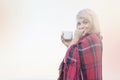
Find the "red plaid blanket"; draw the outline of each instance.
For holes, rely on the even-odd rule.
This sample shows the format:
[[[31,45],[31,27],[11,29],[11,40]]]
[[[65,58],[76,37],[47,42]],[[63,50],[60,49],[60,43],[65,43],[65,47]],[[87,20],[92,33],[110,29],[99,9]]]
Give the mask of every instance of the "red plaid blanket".
[[[73,45],[69,48],[68,49],[64,58],[61,64],[60,63],[59,71],[59,75],[58,80],[102,80],[102,44],[101,39],[99,34],[91,34],[87,35],[82,38],[78,41],[79,42]]]

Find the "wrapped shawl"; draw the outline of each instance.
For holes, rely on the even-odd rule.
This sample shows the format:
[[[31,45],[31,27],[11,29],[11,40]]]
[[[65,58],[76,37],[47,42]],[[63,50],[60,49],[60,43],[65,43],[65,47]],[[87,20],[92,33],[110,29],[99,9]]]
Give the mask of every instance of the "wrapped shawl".
[[[102,80],[102,47],[101,36],[98,34],[91,34],[87,35],[83,37],[75,44],[69,47],[63,60],[60,65],[59,70],[59,75],[58,80]]]

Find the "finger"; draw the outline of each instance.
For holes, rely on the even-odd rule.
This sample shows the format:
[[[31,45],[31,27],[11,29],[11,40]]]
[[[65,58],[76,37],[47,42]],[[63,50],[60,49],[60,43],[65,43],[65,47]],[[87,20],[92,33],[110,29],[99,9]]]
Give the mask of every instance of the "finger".
[[[63,34],[63,32],[61,36],[61,40],[64,44]]]
[[[82,37],[83,36],[86,34],[86,29],[84,28],[80,30],[77,30],[79,35],[80,33]]]
[[[87,31],[85,30],[84,29],[82,36],[85,36]]]
[[[83,36],[86,34],[87,30],[86,26],[82,31],[83,32],[82,35]]]
[[[76,30],[77,33],[83,33],[85,29],[79,29],[81,30]]]
[[[64,34],[62,32],[61,39],[63,39]]]

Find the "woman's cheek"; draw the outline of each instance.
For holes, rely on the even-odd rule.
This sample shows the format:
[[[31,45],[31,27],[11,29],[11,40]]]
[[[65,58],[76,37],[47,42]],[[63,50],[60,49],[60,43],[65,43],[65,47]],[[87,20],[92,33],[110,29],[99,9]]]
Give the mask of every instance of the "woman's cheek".
[[[78,26],[76,26],[76,29],[78,29]]]

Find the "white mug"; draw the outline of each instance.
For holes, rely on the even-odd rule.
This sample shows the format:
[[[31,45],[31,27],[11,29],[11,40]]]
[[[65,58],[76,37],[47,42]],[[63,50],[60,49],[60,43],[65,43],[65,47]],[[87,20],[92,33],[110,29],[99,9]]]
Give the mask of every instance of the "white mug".
[[[71,40],[73,36],[73,32],[71,31],[63,31],[63,38],[66,40]]]

